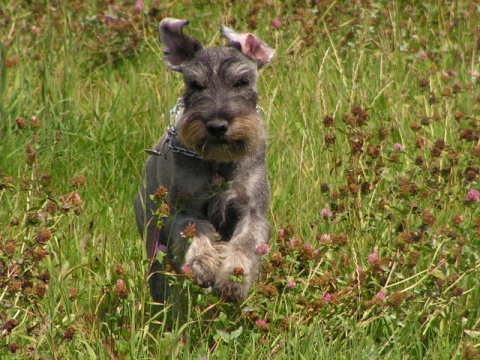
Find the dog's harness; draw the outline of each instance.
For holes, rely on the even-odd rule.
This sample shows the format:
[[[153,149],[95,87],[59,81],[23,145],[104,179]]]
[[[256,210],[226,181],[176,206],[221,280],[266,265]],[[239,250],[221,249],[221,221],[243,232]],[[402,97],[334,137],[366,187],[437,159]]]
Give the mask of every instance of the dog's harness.
[[[167,129],[167,135],[163,145],[160,151],[153,149],[145,149],[145,152],[150,155],[157,156],[165,156],[169,151],[173,151],[175,153],[179,153],[187,156],[196,158],[200,158],[195,151],[172,145],[172,138],[176,137],[178,133],[176,127],[177,117],[183,112],[184,108],[184,102],[182,97],[177,100],[176,105],[171,109],[170,114],[170,123]]]

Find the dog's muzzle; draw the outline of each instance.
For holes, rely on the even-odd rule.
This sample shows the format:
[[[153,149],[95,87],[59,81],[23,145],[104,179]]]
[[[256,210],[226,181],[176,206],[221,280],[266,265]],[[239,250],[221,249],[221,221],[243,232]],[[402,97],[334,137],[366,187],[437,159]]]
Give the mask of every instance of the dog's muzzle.
[[[206,123],[206,128],[209,134],[214,137],[219,138],[226,134],[228,130],[228,123],[226,120],[214,119],[215,120],[211,120]]]

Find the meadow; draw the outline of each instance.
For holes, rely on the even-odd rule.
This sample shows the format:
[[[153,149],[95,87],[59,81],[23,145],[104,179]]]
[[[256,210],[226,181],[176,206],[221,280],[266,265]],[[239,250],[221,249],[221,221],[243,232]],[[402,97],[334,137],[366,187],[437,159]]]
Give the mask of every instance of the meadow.
[[[347,1],[255,1],[69,0],[1,1],[0,11],[0,359],[477,359],[480,345],[480,88],[480,6],[473,1],[438,0],[420,1],[353,0]],[[151,302],[146,274],[150,263],[136,228],[132,204],[138,188],[146,153],[169,125],[169,112],[182,92],[182,78],[165,67],[155,26],[166,16],[191,20],[185,31],[211,46],[224,45],[218,28],[224,23],[238,31],[255,33],[277,51],[273,62],[261,70],[258,87],[262,115],[268,126],[268,166],[272,198],[269,217],[272,227],[270,250],[262,259],[264,275],[244,303],[236,307],[202,291],[182,274],[168,274],[185,295],[182,318],[174,319],[172,303],[160,309]]]

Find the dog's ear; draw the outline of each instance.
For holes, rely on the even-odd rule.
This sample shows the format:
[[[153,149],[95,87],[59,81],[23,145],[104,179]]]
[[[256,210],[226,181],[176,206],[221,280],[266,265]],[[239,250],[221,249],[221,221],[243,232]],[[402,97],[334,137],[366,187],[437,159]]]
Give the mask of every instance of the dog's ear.
[[[228,40],[230,45],[237,47],[244,55],[256,61],[259,68],[266,64],[274,57],[275,51],[272,49],[264,42],[261,39],[250,33],[246,33],[244,34],[235,32],[234,30],[226,26],[222,25],[221,28],[221,34]]]
[[[202,44],[197,40],[187,35],[183,34],[183,27],[189,24],[189,21],[170,18],[165,18],[160,23],[158,28],[159,30],[159,38],[161,42],[166,63],[172,70],[181,71],[181,66],[184,62],[193,58],[196,52],[202,49]]]

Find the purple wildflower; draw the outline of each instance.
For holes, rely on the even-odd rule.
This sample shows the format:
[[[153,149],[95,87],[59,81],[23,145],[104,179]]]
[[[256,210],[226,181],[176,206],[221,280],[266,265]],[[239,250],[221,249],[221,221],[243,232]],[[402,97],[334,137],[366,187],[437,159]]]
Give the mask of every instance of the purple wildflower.
[[[327,218],[331,216],[331,213],[327,206],[321,210],[320,214],[323,218]]]
[[[167,246],[166,246],[162,244],[158,244],[156,248],[156,252],[160,252],[158,251],[165,253],[167,252]]]
[[[371,263],[372,263],[378,260],[379,259],[378,255],[378,251],[376,250],[374,250],[368,257],[368,262]]]
[[[473,71],[471,70],[467,70],[467,73],[472,76],[480,79],[480,72]]]
[[[278,29],[281,25],[281,23],[279,19],[276,18],[272,20],[271,25],[273,29]]]
[[[260,328],[266,328],[268,325],[267,321],[263,319],[259,319],[255,321],[255,324]]]
[[[331,294],[330,293],[326,293],[323,298],[326,303],[331,302],[332,298]]]
[[[331,242],[331,238],[330,234],[321,234],[319,238],[319,242],[322,244],[330,244]]]
[[[214,173],[211,179],[211,184],[214,185],[220,185],[224,183],[225,182],[225,178],[223,177],[218,173]]]
[[[420,50],[418,54],[419,58],[422,60],[426,60],[428,59],[428,55],[424,52],[426,51]]]
[[[291,280],[287,280],[286,285],[288,288],[295,287],[297,285],[296,281]]]
[[[143,0],[137,0],[134,6],[133,12],[138,13],[142,11],[144,5]]]
[[[394,149],[397,151],[402,151],[404,150],[404,146],[402,144],[398,143],[397,142],[394,146]]]
[[[188,265],[184,265],[181,267],[181,271],[184,273],[188,273],[193,272],[192,268]]]
[[[470,202],[479,202],[480,200],[480,193],[476,190],[474,189],[470,189],[467,194],[465,201]]]
[[[268,244],[259,244],[255,249],[255,253],[260,256],[263,256],[269,253],[270,252],[270,248]]]
[[[288,242],[288,244],[290,247],[294,247],[301,246],[301,242],[300,239],[296,238],[291,238]]]

